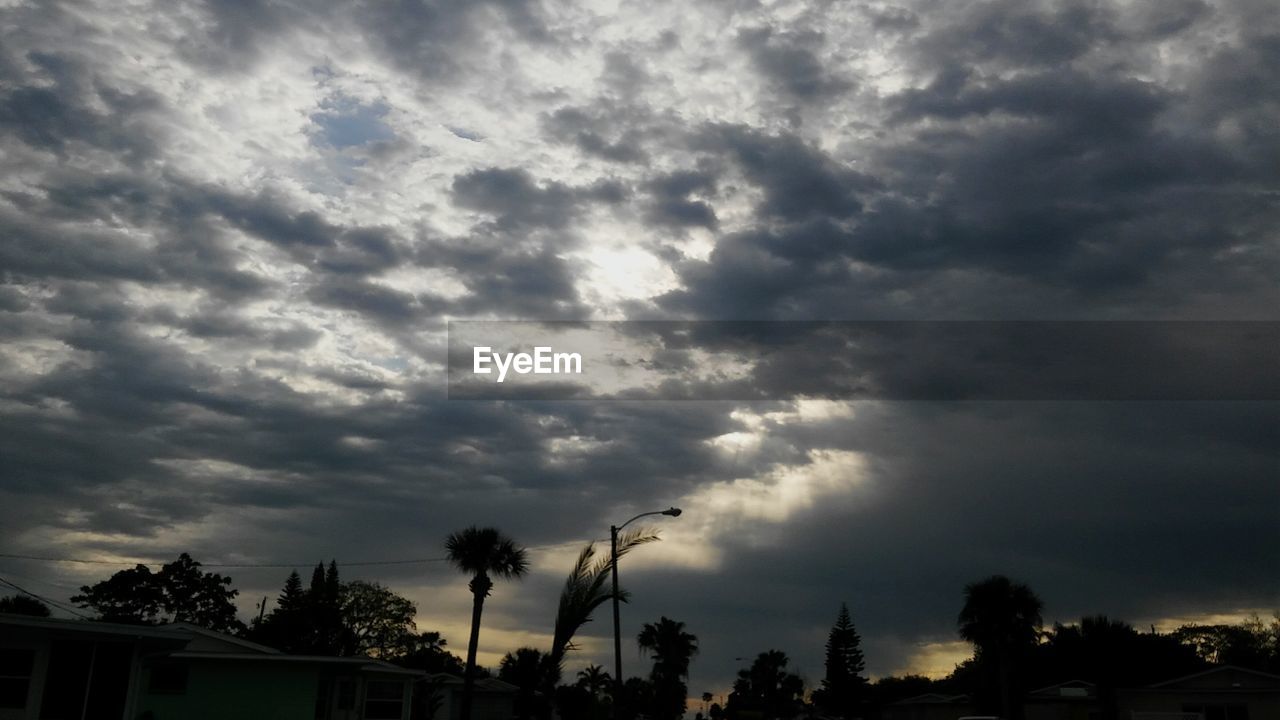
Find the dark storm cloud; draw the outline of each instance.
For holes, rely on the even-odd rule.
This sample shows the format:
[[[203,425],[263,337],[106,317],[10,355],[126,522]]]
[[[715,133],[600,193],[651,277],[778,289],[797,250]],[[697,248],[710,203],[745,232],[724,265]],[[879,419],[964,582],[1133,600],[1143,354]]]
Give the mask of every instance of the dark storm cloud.
[[[824,42],[822,34],[815,31],[797,33],[779,34],[767,27],[743,30],[738,33],[737,42],[751,57],[756,66],[768,81],[793,99],[802,102],[815,102],[826,101],[853,88],[852,80],[832,75],[823,65],[815,50],[821,48]]]
[[[821,678],[822,642],[841,600],[847,602],[864,637],[896,638],[897,644],[869,654],[882,672],[905,665],[911,646],[920,639],[951,641],[964,583],[999,571],[1028,582],[1045,601],[1047,618],[1068,621],[1099,611],[1126,618],[1167,616],[1276,596],[1274,574],[1259,571],[1274,566],[1274,450],[1280,420],[1274,403],[964,404],[859,405],[856,418],[778,430],[777,438],[805,448],[842,448],[867,453],[869,475],[846,493],[825,498],[774,529],[774,543],[728,528],[718,539],[726,565],[712,575],[658,569],[631,581],[645,587],[627,613],[649,618],[678,603],[692,609],[691,625],[718,639],[702,660],[727,674],[735,657],[749,657],[770,646],[781,646],[817,680]],[[758,617],[782,617],[745,636],[734,628],[759,627]],[[1240,563],[1220,562],[1227,547],[1239,549]],[[723,576],[752,592],[725,593]]]
[[[489,235],[481,232],[471,237],[429,242],[420,245],[418,263],[424,267],[440,267],[456,269],[468,291],[466,296],[452,302],[451,311],[464,316],[507,313],[544,319],[571,318],[585,313],[577,291],[574,271],[569,262],[557,253],[557,241],[526,248],[514,246],[504,234]]]
[[[402,326],[410,322],[434,315],[446,305],[437,298],[422,294],[418,295],[375,284],[362,278],[330,277],[321,280],[308,291],[308,299],[317,304],[351,310],[393,326]]]
[[[717,177],[714,172],[685,170],[664,174],[647,181],[647,187],[652,196],[647,211],[647,217],[651,223],[676,227],[697,226],[715,230],[719,224],[714,208],[707,201],[690,197],[695,194],[702,197],[715,196]]]
[[[489,0],[481,2],[458,0],[398,0],[394,2],[273,2],[261,0],[201,1],[171,19],[181,34],[176,50],[185,61],[215,73],[248,73],[274,43],[284,40],[292,31],[335,29],[361,37],[386,61],[398,67],[407,77],[429,84],[456,82],[468,73],[468,55],[476,49],[475,39],[486,25],[497,21],[531,43],[547,42],[549,36],[537,0]]]
[[[467,68],[462,60],[473,48],[468,44],[477,36],[477,27],[497,19],[524,40],[536,43],[550,41],[549,33],[543,20],[541,4],[535,0],[489,0],[481,2],[462,0],[402,0],[390,3],[368,1],[341,7],[388,60],[398,65],[407,75],[441,79],[464,74]]]
[[[1153,82],[1121,63],[1102,70],[1061,65],[1125,36],[1114,14],[1097,6],[1063,5],[1050,12],[988,3],[957,20],[971,32],[957,33],[950,23],[926,35],[916,46],[915,60],[934,77],[928,84],[887,98],[888,119],[902,139],[875,146],[856,172],[840,167],[822,151],[790,136],[766,136],[745,127],[719,126],[704,130],[699,148],[719,148],[738,162],[746,178],[764,190],[760,227],[723,238],[708,261],[683,265],[684,288],[662,299],[663,306],[723,316],[734,308],[740,317],[834,317],[890,311],[881,295],[869,297],[858,288],[888,280],[905,297],[935,293],[956,281],[957,268],[987,274],[994,283],[1031,283],[1060,307],[1064,292],[1075,307],[1140,301],[1158,306],[1178,303],[1172,283],[1220,293],[1253,281],[1255,262],[1275,267],[1276,255],[1264,247],[1256,230],[1280,220],[1262,189],[1280,180],[1267,146],[1275,140],[1274,124],[1260,121],[1277,94],[1274,77],[1280,62],[1269,40],[1217,47],[1191,87],[1176,88]],[[950,308],[985,307],[995,285]],[[1225,122],[1242,130],[1229,138],[1213,130]],[[1016,74],[995,72],[1011,63],[1023,68]],[[866,264],[856,281],[850,262]],[[1249,252],[1224,252],[1243,243]]]
[[[542,123],[548,135],[556,141],[574,144],[581,152],[609,161],[623,163],[645,163],[649,158],[642,146],[643,138],[637,129],[618,126],[622,113],[616,108],[590,110],[576,107],[563,107],[544,117]]]
[[[711,125],[700,132],[694,141],[695,150],[726,155],[736,162],[747,180],[764,191],[764,199],[757,212],[764,218],[776,218],[786,221],[804,221],[815,217],[848,218],[858,214],[863,207],[858,194],[877,188],[879,182],[874,178],[845,166],[793,134],[770,135],[742,125]]]
[[[507,229],[534,227],[561,229],[567,226],[578,210],[578,196],[572,189],[558,182],[538,183],[526,170],[515,168],[490,168],[471,172],[454,179],[452,189],[455,204],[461,207],[481,211],[495,216],[499,227]]]
[[[94,76],[91,59],[68,53],[33,52],[18,61],[31,69],[24,73],[12,65],[5,68],[11,76],[3,78],[7,87],[0,94],[0,132],[22,140],[30,145],[64,155],[80,143],[116,153],[119,158],[128,162],[144,160],[157,153],[153,134],[158,131],[148,123],[148,118],[163,105],[159,97],[145,91],[127,92],[101,83]]]
[[[1115,9],[1111,6],[1074,0],[1056,3],[1025,3],[1014,0],[997,0],[988,2],[965,3],[953,10],[954,16],[937,30],[928,34],[922,43],[931,58],[946,58],[966,64],[989,61],[1020,68],[1057,65],[1080,57],[1099,45],[1118,39],[1120,33],[1115,24]]]

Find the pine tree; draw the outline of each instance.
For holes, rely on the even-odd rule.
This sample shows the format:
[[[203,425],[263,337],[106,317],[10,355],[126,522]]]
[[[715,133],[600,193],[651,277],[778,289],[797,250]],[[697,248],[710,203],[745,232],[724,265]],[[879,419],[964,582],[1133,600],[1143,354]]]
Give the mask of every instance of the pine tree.
[[[331,560],[325,578],[325,597],[327,601],[336,605],[340,601],[341,587],[336,560]]]
[[[859,703],[864,698],[867,681],[861,674],[865,668],[865,662],[860,646],[861,639],[853,624],[846,605],[842,603],[838,619],[830,631],[826,647],[826,672],[819,699],[827,712],[847,717],[856,716]]]
[[[305,597],[300,576],[295,569],[288,577],[277,602],[279,610],[285,612],[295,612],[304,607]]]
[[[308,590],[309,600],[314,603],[323,597],[325,585],[325,570],[324,565],[321,561],[313,571]]]

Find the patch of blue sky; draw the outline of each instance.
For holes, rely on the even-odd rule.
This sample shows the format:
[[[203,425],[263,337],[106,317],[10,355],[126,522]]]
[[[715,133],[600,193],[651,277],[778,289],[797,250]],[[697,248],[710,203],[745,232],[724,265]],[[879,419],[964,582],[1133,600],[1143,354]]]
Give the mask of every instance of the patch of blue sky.
[[[465,129],[457,126],[445,125],[446,128],[454,135],[460,138],[475,142],[481,142],[484,140],[484,136],[476,132]]]
[[[381,101],[365,104],[347,97],[340,97],[325,103],[322,110],[312,115],[311,119],[320,128],[319,139],[325,144],[339,150],[366,145],[373,142],[390,140],[395,137],[395,132],[383,121],[390,108]]]

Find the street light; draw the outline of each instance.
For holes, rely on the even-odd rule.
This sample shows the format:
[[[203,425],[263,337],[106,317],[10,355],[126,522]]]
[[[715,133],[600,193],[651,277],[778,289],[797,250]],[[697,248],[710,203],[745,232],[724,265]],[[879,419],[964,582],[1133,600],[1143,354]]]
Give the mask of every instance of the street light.
[[[621,702],[623,685],[620,622],[620,612],[618,582],[618,557],[617,544],[619,532],[632,522],[643,517],[655,515],[664,515],[678,518],[682,512],[679,508],[672,507],[663,511],[654,511],[639,514],[622,524],[610,527],[611,541],[612,592],[615,656],[614,696],[611,707],[613,718],[618,719],[618,708]]]

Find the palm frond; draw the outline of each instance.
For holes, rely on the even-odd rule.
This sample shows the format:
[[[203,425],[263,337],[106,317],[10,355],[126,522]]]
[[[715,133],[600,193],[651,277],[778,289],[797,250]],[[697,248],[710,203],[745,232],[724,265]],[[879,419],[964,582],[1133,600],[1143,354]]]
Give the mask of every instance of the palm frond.
[[[580,552],[562,590],[558,607],[550,656],[555,663],[562,663],[566,653],[573,648],[572,638],[581,627],[590,621],[594,610],[612,598],[611,578],[613,562],[609,552],[598,554],[596,544],[592,542],[587,544]],[[619,559],[634,548],[660,539],[657,533],[648,528],[639,528],[619,535],[617,553]],[[621,602],[626,600],[627,594],[620,587],[618,595]]]

